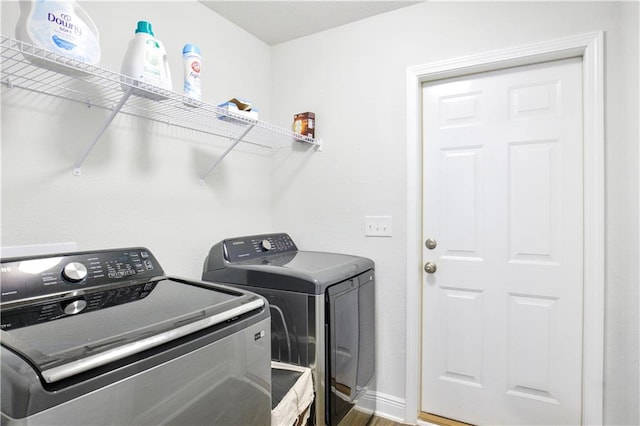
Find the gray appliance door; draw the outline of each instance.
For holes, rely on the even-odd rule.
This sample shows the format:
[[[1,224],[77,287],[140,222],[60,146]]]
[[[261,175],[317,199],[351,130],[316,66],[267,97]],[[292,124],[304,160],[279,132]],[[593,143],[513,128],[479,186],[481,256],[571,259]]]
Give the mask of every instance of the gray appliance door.
[[[104,308],[21,327],[1,331],[2,345],[23,356],[35,366],[45,382],[54,383],[115,362],[226,321],[243,314],[262,309],[265,302],[257,296],[207,284],[199,284],[176,278],[166,278],[143,284],[150,286],[144,298],[135,297],[133,302],[110,305],[106,303]],[[138,292],[143,283],[132,287],[125,287],[99,293],[102,300],[118,298],[117,294]],[[36,316],[43,310],[51,310],[61,304],[53,297],[37,307]],[[30,315],[31,306],[24,308],[17,307],[18,316]],[[90,303],[93,297],[85,297]],[[8,312],[3,307],[3,316]]]
[[[20,425],[100,426],[105,425],[270,425],[270,351],[269,338],[265,331],[269,329],[269,318],[265,318],[214,342],[149,368],[66,402],[22,419],[12,418],[3,411],[1,424],[9,426]],[[6,363],[13,364],[13,370],[20,370],[30,375],[30,367],[20,358],[3,348],[3,370]],[[7,392],[18,391],[3,384],[3,399]],[[28,399],[31,395],[26,392],[24,397]]]
[[[326,412],[325,416],[328,424],[338,425],[352,409],[360,407],[362,412],[372,412],[371,407],[365,408],[363,398],[373,385],[375,360],[374,356],[375,347],[374,334],[374,287],[373,272],[371,271],[332,286],[327,291],[327,304],[328,312],[326,316],[328,331],[327,359],[329,359]]]

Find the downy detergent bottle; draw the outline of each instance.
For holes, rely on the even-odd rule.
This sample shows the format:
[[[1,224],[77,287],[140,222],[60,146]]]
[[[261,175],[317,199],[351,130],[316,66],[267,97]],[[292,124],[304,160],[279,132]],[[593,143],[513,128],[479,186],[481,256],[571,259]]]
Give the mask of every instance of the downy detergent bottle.
[[[134,38],[130,41],[122,64],[121,73],[137,81],[149,84],[168,90],[172,90],[172,85],[168,59],[165,49],[160,41],[156,39],[153,32],[151,23],[144,21],[138,21]],[[155,93],[137,90],[132,93],[154,99],[161,99],[164,97]],[[128,86],[123,85],[123,89],[127,90]]]
[[[20,1],[20,15],[16,28],[16,35],[17,39],[58,54],[86,63],[93,65],[97,64],[100,59],[99,33],[95,24],[86,12],[74,1],[35,0],[33,1]],[[55,62],[45,60],[31,55],[25,54],[28,59],[41,65],[59,70],[72,72],[75,70],[57,66]]]

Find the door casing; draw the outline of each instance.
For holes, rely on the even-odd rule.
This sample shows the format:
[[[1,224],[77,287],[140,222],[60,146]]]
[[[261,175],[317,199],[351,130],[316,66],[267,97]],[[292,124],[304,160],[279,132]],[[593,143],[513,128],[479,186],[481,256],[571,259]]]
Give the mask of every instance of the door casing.
[[[429,81],[573,57],[581,57],[583,70],[584,200],[584,329],[589,333],[583,332],[582,424],[603,424],[604,341],[605,253],[605,201],[604,124],[604,31],[597,31],[529,45],[447,60],[407,68],[407,244],[406,251],[407,295],[405,403],[405,422],[416,423],[419,415],[420,375],[420,338],[422,267],[422,187],[421,183],[422,167],[421,97],[422,83]]]

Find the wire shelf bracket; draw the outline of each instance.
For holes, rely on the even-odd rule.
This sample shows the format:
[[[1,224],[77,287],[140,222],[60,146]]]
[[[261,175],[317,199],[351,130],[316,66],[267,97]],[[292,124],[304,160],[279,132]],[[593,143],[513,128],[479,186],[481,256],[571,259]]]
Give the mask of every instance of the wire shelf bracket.
[[[81,175],[81,169],[82,165],[90,153],[115,117],[120,111],[123,106],[132,93],[134,88],[133,87],[129,87],[120,100],[113,109],[109,115],[104,121],[102,126],[96,135],[85,149],[82,155],[76,162],[74,165],[73,174],[77,176]]]
[[[200,179],[200,183],[203,184],[205,183],[205,179],[216,167],[231,151],[235,148],[238,143],[242,141],[247,134],[254,128],[254,125],[249,125],[242,134],[233,141],[233,142],[214,163],[208,168],[206,172],[201,175]]]

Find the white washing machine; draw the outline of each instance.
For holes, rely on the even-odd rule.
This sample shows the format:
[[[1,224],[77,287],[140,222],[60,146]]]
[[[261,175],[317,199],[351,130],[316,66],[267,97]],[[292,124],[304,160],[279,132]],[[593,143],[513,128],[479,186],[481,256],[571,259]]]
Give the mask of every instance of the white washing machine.
[[[268,300],[271,312],[272,359],[312,368],[316,395],[315,404],[315,425],[338,425],[342,420],[352,424],[356,415],[365,424],[375,410],[375,385],[374,262],[367,258],[342,254],[299,250],[289,235],[278,233],[225,239],[212,246],[204,264],[203,280],[225,283],[260,294]]]

